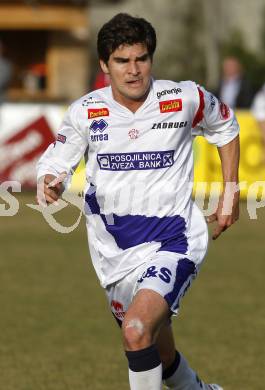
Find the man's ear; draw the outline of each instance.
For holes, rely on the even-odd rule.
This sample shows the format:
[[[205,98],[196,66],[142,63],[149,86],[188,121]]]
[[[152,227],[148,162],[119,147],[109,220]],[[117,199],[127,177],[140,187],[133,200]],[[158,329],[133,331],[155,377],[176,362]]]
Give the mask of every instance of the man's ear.
[[[100,59],[99,62],[100,62],[100,66],[102,70],[105,74],[109,74],[109,70],[107,65],[104,61]]]

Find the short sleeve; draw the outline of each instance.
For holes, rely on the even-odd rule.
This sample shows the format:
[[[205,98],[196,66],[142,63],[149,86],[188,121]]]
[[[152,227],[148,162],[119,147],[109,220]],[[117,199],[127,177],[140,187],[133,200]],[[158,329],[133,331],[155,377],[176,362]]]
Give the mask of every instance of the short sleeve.
[[[253,115],[257,121],[265,121],[265,84],[262,89],[255,95],[251,109],[251,111]]]
[[[218,148],[230,142],[239,134],[239,126],[233,110],[225,104],[219,100],[211,93],[206,90],[203,87],[199,86],[197,88],[199,100],[198,108],[192,124],[192,135],[195,136],[200,135],[205,137],[209,143],[216,145]]]

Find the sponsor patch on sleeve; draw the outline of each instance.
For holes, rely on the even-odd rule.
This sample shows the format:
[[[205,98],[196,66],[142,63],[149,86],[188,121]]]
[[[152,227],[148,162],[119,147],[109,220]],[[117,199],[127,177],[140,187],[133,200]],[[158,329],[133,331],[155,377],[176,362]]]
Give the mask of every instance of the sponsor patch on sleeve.
[[[225,120],[229,118],[230,116],[230,110],[228,106],[224,103],[221,100],[219,104],[220,110],[221,119]]]
[[[65,135],[59,134],[58,133],[56,140],[56,141],[60,142],[64,144],[66,141],[67,137]]]
[[[173,112],[182,111],[182,99],[172,99],[174,100],[163,101],[159,103],[160,108],[160,112],[162,113]]]

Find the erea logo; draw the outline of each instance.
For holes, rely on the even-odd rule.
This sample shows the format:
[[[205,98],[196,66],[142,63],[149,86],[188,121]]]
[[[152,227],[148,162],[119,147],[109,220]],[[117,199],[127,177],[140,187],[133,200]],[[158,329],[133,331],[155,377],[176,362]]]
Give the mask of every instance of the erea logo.
[[[163,101],[159,103],[160,108],[160,112],[162,113],[173,112],[182,111],[182,99],[175,99],[173,100]]]
[[[98,109],[88,109],[88,119],[93,119],[98,117],[109,116],[109,112],[108,108],[102,108]]]

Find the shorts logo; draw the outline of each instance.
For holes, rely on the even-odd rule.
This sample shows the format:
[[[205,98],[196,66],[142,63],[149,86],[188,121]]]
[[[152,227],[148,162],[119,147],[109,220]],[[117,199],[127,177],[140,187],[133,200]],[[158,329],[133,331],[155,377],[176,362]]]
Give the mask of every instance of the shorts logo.
[[[102,154],[97,154],[97,159],[99,166],[101,170],[117,171],[140,170],[158,169],[170,167],[174,164],[174,151],[172,150],[170,151],[156,151],[146,152],[124,153]]]
[[[220,101],[219,105],[220,109],[220,114],[222,119],[225,120],[229,118],[230,116],[230,110],[228,106],[224,103]]]
[[[119,320],[123,320],[125,315],[125,310],[124,312],[123,304],[118,301],[114,300],[112,300],[111,303],[111,309],[113,313]]]
[[[90,128],[94,133],[98,132],[102,133],[108,126],[108,124],[102,119],[98,120],[100,121],[96,120],[93,120],[92,125],[91,123]]]
[[[182,99],[175,99],[173,100],[163,101],[159,103],[160,108],[160,112],[162,113],[173,112],[182,111]]]
[[[60,142],[64,144],[66,141],[67,137],[65,135],[59,134],[58,133],[56,140],[56,141]]]
[[[137,281],[138,283],[142,283],[144,280],[145,279],[152,278],[156,277],[155,278],[159,277],[162,281],[168,284],[170,283],[172,274],[170,270],[168,268],[164,267],[161,267],[158,271],[156,267],[157,266],[150,266]]]
[[[90,109],[86,110],[88,111],[88,119],[91,119],[104,116],[109,116],[109,112],[108,108],[102,108],[98,109]]]

